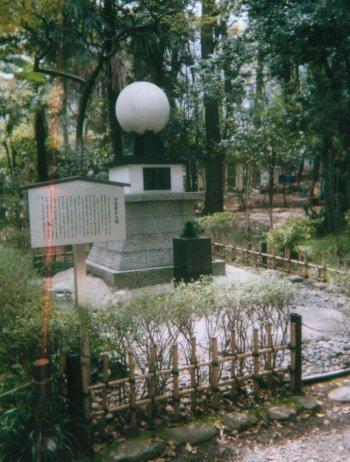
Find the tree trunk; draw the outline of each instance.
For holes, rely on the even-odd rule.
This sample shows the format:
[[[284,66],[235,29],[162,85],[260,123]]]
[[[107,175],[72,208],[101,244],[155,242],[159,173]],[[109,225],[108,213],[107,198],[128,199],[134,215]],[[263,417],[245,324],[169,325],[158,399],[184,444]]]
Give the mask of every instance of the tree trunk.
[[[37,107],[34,116],[34,128],[35,136],[37,151],[37,175],[38,181],[46,181],[49,179],[48,172],[48,155],[46,143],[47,141],[46,111],[44,106],[41,105]]]
[[[219,107],[218,101],[214,95],[205,93],[204,98],[205,119],[206,139],[206,186],[204,212],[210,214],[223,210],[224,180],[224,154],[219,145],[221,139],[220,132]],[[201,53],[202,59],[207,59],[214,51],[214,35],[216,27],[212,20],[216,9],[215,0],[202,0],[202,7],[201,46]]]
[[[319,181],[320,173],[320,159],[317,155],[314,159],[314,163],[312,172],[311,176],[311,180],[309,186],[309,199],[312,199],[314,196],[314,192],[316,183]]]
[[[83,166],[84,144],[84,122],[89,101],[92,92],[95,84],[95,81],[104,64],[104,59],[102,54],[95,68],[92,72],[89,77],[83,85],[79,101],[77,121],[76,128],[76,151],[77,169],[77,173],[81,173]]]
[[[113,160],[115,161],[119,159],[123,154],[123,146],[122,133],[118,122],[116,116],[115,107],[116,101],[118,94],[118,90],[114,88],[113,81],[113,75],[111,63],[110,59],[106,64],[107,89],[106,94],[107,99],[106,103],[108,115],[109,131],[113,152]]]
[[[106,81],[106,105],[108,116],[109,131],[113,152],[113,157],[114,161],[120,158],[123,154],[122,133],[116,117],[115,106],[117,97],[120,90],[118,87],[117,77],[113,71],[112,61],[115,57],[111,57],[106,63],[105,69]],[[104,15],[106,23],[105,33],[106,37],[106,52],[109,53],[112,49],[116,26],[115,23],[115,14],[116,14],[113,0],[104,0]]]
[[[68,102],[68,82],[64,79],[62,79],[62,99],[61,122],[63,138],[63,142],[64,154],[66,157],[67,155],[70,151],[71,150],[69,140],[69,131]]]
[[[299,165],[297,176],[297,182],[298,188],[300,188],[302,177],[304,170],[304,160],[303,158]]]
[[[274,224],[273,222],[273,218],[274,188],[274,161],[270,164],[269,171],[269,190],[268,194],[269,198],[269,210],[270,222],[270,226],[272,229]]]

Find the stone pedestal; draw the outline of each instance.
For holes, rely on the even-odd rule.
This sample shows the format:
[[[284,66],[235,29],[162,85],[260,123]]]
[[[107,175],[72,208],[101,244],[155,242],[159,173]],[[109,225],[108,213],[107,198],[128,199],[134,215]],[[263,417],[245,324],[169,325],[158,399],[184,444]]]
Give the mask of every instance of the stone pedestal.
[[[151,192],[153,193],[125,194],[126,222],[126,240],[98,243],[94,244],[86,261],[88,271],[94,275],[102,278],[109,284],[117,288],[131,288],[166,282],[170,282],[173,277],[173,238],[180,235],[184,223],[188,220],[193,219],[195,206],[198,200],[202,200],[202,193],[194,192]],[[224,261],[213,262],[213,274],[224,274],[225,270]]]

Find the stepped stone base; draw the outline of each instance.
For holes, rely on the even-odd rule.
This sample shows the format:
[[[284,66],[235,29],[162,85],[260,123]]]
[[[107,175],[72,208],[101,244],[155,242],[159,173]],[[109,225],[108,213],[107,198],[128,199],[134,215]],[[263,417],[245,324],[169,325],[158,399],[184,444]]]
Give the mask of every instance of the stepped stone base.
[[[109,285],[117,289],[141,287],[163,283],[169,283],[173,278],[173,266],[168,266],[136,269],[130,270],[115,270],[106,266],[87,260],[86,263],[88,272],[93,275],[101,278]],[[225,275],[225,260],[214,260],[212,268],[214,276]]]

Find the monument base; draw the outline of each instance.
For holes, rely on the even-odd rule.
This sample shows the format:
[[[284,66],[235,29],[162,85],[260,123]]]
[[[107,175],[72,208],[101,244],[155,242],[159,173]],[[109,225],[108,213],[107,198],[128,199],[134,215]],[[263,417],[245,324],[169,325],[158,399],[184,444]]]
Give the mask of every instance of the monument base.
[[[106,266],[88,260],[86,261],[87,271],[91,274],[101,278],[109,285],[115,288],[120,289],[129,288],[129,289],[164,283],[169,283],[174,277],[174,273],[173,266],[154,267],[120,271],[112,269]],[[216,259],[212,264],[212,271],[214,276],[225,275],[225,261]]]

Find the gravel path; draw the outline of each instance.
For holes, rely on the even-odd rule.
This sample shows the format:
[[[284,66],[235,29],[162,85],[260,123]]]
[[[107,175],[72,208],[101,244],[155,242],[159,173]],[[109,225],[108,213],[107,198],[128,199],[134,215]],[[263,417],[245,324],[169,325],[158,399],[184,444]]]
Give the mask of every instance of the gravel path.
[[[273,446],[257,446],[254,450],[243,457],[242,462],[298,462],[303,460],[309,462],[350,462],[350,449],[346,446],[350,437],[349,428],[344,429],[330,428],[327,431],[316,429],[311,430],[309,434],[300,436],[297,439],[284,441]]]
[[[332,402],[329,398],[329,391],[346,383],[350,386],[350,379],[340,379],[330,382],[317,384],[310,387],[305,387],[305,393],[320,401],[323,409],[315,414],[304,412],[293,419],[282,423],[276,422],[262,423],[248,431],[233,434],[194,448],[191,453],[185,450],[179,452],[173,462],[315,462],[350,462],[350,402]]]

